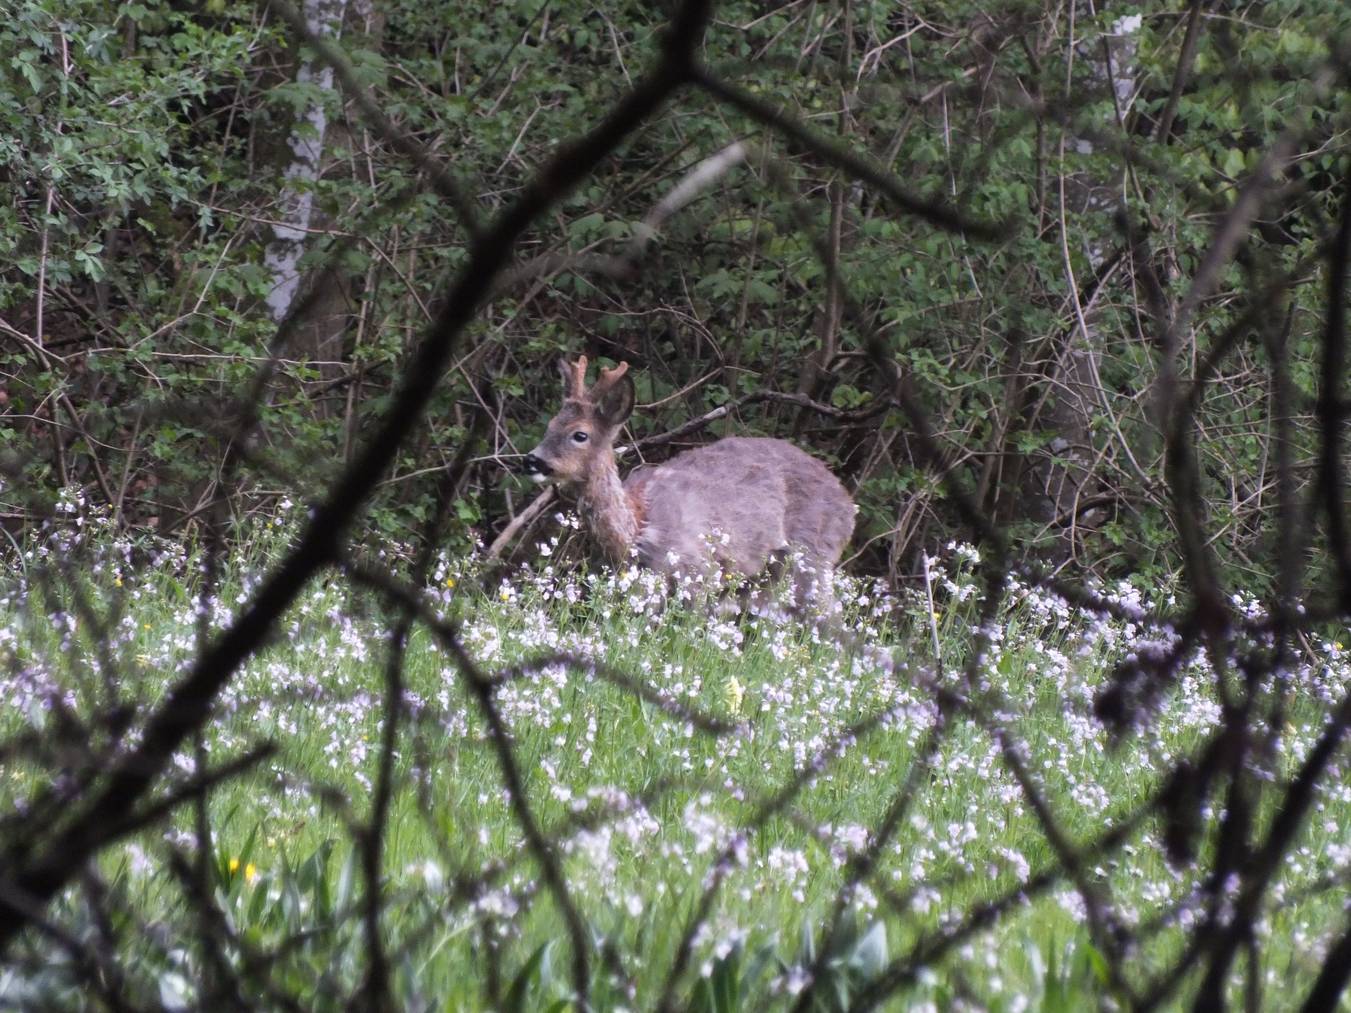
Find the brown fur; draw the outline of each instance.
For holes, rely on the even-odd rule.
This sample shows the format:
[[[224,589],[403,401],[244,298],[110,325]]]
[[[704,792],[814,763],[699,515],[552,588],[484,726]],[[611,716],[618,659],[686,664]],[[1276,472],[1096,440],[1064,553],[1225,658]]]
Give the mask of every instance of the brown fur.
[[[642,564],[662,572],[711,576],[719,570],[756,577],[788,554],[797,554],[806,570],[830,569],[838,561],[852,533],[856,509],[847,491],[823,464],[791,443],[776,439],[730,437],[682,454],[660,465],[639,468],[621,483],[613,452],[614,439],[633,404],[632,384],[623,367],[606,371],[589,391],[584,386],[586,359],[562,365],[567,396],[530,459],[548,470],[546,478],[577,489],[581,517],[608,557],[619,563],[634,553]]]

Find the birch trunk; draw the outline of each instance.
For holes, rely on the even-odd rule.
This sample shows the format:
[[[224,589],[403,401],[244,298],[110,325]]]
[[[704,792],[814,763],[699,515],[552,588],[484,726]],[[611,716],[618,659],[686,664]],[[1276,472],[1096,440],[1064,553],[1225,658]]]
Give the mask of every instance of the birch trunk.
[[[274,235],[265,253],[264,262],[270,273],[272,284],[266,301],[273,319],[279,321],[286,317],[301,291],[302,274],[300,266],[313,216],[314,186],[320,177],[324,135],[328,126],[325,101],[315,101],[303,112],[287,140],[292,159],[283,172],[286,185],[279,203],[281,211],[273,228]],[[303,11],[308,30],[315,37],[337,41],[341,30],[348,0],[304,0]],[[315,84],[324,94],[334,90],[333,71],[320,60],[303,63],[296,75],[297,82]]]

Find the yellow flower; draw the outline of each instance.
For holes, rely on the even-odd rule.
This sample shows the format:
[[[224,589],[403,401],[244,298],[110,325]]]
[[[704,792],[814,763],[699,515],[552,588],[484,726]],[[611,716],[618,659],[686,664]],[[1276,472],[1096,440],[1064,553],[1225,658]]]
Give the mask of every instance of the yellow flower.
[[[733,714],[740,713],[745,694],[745,689],[734,676],[729,678],[725,686],[724,693],[726,704]]]
[[[444,583],[446,588],[455,588],[456,582],[453,577],[447,577]]]
[[[229,860],[228,867],[228,871],[232,874],[236,873],[240,866],[239,858],[233,857]]]
[[[244,872],[244,875],[247,882],[251,883],[257,878],[257,867],[251,862],[246,865]]]
[[[506,601],[510,600],[510,592],[504,588],[500,593],[500,597],[502,601]]]
[[[119,588],[123,586],[123,580],[119,577],[114,577],[114,585]]]

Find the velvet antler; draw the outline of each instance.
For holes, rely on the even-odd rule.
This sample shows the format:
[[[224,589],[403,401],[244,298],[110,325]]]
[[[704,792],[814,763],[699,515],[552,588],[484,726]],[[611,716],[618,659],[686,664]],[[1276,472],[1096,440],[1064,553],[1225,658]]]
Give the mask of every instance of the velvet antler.
[[[599,400],[624,376],[628,369],[628,362],[621,362],[618,366],[611,368],[602,368],[599,379],[588,393],[588,397],[594,402]]]
[[[588,364],[588,358],[583,354],[575,363],[570,363],[565,359],[559,360],[559,367],[563,377],[565,386],[565,399],[585,400],[587,396],[585,385],[585,380]]]

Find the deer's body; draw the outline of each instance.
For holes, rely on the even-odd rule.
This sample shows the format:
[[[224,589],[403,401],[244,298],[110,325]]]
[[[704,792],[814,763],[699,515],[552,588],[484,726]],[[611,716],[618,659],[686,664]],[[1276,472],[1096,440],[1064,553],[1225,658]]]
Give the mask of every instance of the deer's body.
[[[730,437],[679,455],[663,465],[636,470],[623,484],[631,502],[639,504],[643,514],[635,545],[641,563],[662,571],[698,568],[709,555],[723,569],[746,575],[760,574],[777,553],[797,550],[817,565],[834,566],[853,532],[854,506],[843,486],[823,464],[792,444],[780,439]]]
[[[662,464],[637,468],[621,482],[613,452],[613,439],[634,405],[632,385],[623,366],[605,372],[589,391],[584,384],[586,358],[563,368],[567,390],[563,407],[550,423],[542,443],[526,458],[526,471],[538,481],[555,481],[575,488],[583,521],[607,556],[617,563],[634,556],[644,565],[664,573],[708,576],[720,571],[753,577],[793,557],[803,574],[834,567],[853,531],[856,508],[844,487],[822,463],[783,439],[732,437],[683,453]]]

